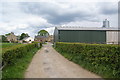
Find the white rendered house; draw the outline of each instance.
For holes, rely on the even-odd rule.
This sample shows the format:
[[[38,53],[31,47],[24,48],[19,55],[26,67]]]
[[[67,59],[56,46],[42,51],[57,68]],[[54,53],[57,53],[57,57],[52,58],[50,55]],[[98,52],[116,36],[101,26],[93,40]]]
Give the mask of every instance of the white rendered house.
[[[31,37],[27,37],[22,40],[25,41],[29,43],[32,43],[34,40],[35,39]]]

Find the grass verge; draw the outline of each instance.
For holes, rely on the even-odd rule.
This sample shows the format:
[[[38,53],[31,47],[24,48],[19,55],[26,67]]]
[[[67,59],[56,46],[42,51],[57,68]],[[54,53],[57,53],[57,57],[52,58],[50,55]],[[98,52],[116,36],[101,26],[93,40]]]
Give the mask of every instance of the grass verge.
[[[30,52],[26,53],[29,54],[21,58],[16,60],[16,64],[12,65],[9,65],[3,68],[2,73],[2,77],[3,79],[14,78],[24,78],[24,74],[32,59],[34,55],[38,50],[38,48],[36,48],[32,49]]]

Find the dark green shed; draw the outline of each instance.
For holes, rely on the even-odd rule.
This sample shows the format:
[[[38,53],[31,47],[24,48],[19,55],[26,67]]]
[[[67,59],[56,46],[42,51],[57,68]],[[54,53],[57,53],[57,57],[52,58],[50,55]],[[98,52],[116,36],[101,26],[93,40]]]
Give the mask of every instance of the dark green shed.
[[[106,38],[107,40],[106,35],[106,31],[110,30],[111,29],[101,28],[93,28],[83,27],[85,28],[81,27],[56,27],[54,33],[54,42],[73,42],[88,43],[106,43]]]
[[[59,35],[58,40],[60,42],[75,42],[88,43],[105,43],[106,41],[106,32],[104,31],[91,31],[87,30],[89,31],[82,30],[84,31],[78,30],[67,30],[69,31],[65,30],[59,30],[58,37]]]

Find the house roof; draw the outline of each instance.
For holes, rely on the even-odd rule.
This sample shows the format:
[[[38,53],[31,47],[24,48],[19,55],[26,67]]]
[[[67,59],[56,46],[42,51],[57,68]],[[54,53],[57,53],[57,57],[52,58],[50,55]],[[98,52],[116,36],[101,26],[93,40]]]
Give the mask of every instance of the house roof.
[[[26,37],[21,40],[25,40],[29,38],[33,38],[31,37]]]
[[[39,36],[35,36],[35,38],[48,38],[46,36],[42,36],[38,35]]]
[[[67,26],[63,27],[56,27],[56,29],[61,30],[103,30],[107,31],[116,30],[120,30],[120,29],[112,27],[107,28],[97,27],[80,27],[76,26],[78,27],[74,26]]]

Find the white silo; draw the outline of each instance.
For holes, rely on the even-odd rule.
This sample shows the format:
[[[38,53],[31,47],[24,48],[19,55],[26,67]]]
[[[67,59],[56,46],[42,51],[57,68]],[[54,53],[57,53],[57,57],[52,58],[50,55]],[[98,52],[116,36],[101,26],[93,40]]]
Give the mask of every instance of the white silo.
[[[103,22],[103,26],[101,27],[105,28],[109,28],[110,26],[110,24],[108,20],[106,18]]]

